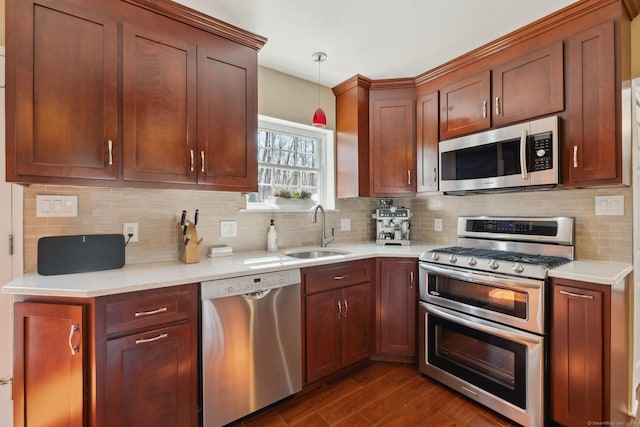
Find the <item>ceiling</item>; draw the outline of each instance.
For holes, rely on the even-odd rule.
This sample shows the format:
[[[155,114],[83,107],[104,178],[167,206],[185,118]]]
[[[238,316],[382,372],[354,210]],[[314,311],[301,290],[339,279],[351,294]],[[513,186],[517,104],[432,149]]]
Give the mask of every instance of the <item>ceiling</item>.
[[[319,73],[321,85],[332,87],[356,74],[360,74],[371,79],[414,77],[570,4],[575,0],[358,0],[176,0],[180,3],[231,24],[267,38],[267,42],[258,55],[259,65],[307,80],[317,82]],[[318,63],[313,61],[312,54],[318,51],[326,52],[327,58],[318,68]]]

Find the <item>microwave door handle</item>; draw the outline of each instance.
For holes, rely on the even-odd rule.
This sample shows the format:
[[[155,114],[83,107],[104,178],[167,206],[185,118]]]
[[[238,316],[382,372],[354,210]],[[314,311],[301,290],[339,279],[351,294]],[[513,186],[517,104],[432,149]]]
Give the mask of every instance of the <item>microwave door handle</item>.
[[[528,174],[526,160],[526,153],[528,134],[527,130],[523,128],[520,144],[520,161],[522,177],[524,180],[528,179]]]

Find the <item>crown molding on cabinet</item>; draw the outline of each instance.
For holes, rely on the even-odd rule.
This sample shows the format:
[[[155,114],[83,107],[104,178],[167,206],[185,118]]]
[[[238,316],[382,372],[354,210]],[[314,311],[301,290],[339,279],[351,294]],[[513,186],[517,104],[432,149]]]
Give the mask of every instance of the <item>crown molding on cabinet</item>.
[[[267,42],[266,38],[249,32],[185,6],[170,0],[123,0],[123,1],[152,11],[170,18],[228,39],[259,51]]]
[[[558,11],[510,33],[487,44],[421,74],[415,78],[416,85],[420,85],[490,56],[507,48],[537,36],[542,33],[564,25],[568,22],[593,13],[596,10],[609,6],[623,3],[632,20],[637,15],[640,8],[640,0],[584,0],[568,6]]]

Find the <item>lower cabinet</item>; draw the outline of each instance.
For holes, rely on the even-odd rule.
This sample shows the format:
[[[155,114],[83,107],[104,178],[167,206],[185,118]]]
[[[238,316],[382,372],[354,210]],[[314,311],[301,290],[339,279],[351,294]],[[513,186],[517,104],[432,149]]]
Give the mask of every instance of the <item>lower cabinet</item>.
[[[157,425],[176,427],[198,426],[198,307],[197,284],[179,286],[93,298],[39,298],[15,304],[15,337],[16,357],[14,363],[15,393],[14,400],[15,426],[90,426],[103,427]]]
[[[373,282],[375,278],[375,262],[371,260],[350,262],[303,269],[302,274],[305,293],[305,314],[303,322],[305,328],[306,382],[311,383],[370,356],[373,350],[374,298]]]
[[[376,352],[388,356],[400,356],[417,357],[416,339],[417,310],[417,259],[378,258],[377,263],[378,278],[377,283],[377,306],[376,310],[377,336]]]
[[[14,344],[15,348],[14,361],[14,426],[61,426],[78,427],[85,426],[88,415],[88,410],[84,388],[88,375],[85,366],[88,356],[86,340],[87,335],[85,314],[86,308],[82,305],[64,305],[52,303],[18,302],[14,307]]]
[[[552,279],[552,306],[550,336],[550,414],[552,422],[566,427],[617,423],[626,424],[627,419],[621,408],[626,408],[629,371],[628,348],[628,291],[625,284],[614,286],[560,279]]]

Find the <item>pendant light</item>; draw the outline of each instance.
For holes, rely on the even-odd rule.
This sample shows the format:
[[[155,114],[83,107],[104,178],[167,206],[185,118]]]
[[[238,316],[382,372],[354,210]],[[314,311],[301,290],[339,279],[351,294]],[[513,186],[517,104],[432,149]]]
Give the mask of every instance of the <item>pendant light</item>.
[[[315,111],[312,122],[313,126],[318,127],[324,128],[327,123],[326,115],[320,106],[320,63],[326,60],[327,56],[325,52],[317,52],[312,55],[313,60],[318,63],[318,107]]]

